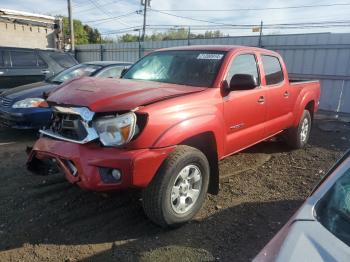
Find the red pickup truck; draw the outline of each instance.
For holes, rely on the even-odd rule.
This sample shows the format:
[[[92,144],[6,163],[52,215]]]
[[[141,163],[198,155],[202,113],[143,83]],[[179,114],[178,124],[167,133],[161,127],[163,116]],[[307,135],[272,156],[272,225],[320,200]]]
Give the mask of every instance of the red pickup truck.
[[[75,79],[65,84],[49,96],[47,102],[54,109],[50,125],[40,130],[41,138],[36,142],[29,155],[28,169],[36,173],[51,173],[47,165],[55,163],[70,182],[88,190],[107,191],[141,187],[144,211],[152,221],[162,226],[177,226],[191,219],[201,207],[208,192],[214,194],[218,193],[219,183],[218,161],[230,155],[283,132],[286,142],[294,148],[302,148],[308,141],[314,113],[318,107],[320,95],[320,85],[318,81],[289,80],[285,65],[281,57],[275,52],[258,48],[238,46],[192,46],[163,49],[150,53],[134,64],[119,80],[90,78]]]

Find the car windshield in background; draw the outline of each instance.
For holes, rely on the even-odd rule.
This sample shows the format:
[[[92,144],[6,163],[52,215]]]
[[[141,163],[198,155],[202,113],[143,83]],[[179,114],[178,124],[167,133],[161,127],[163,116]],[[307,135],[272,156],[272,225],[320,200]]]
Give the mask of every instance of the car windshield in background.
[[[50,52],[50,57],[54,60],[61,66],[65,68],[69,68],[77,64],[77,62],[68,54],[64,53],[52,52],[51,54]]]
[[[214,51],[207,51],[203,50],[201,51],[186,50],[182,51],[162,51],[153,53],[143,58],[133,66],[130,69],[122,78],[127,79],[146,80],[160,82],[195,86],[208,87],[213,84],[226,52]]]
[[[338,238],[349,246],[350,246],[350,169],[348,169],[343,175],[332,187],[329,191],[318,204],[316,209],[317,217],[321,224],[325,227]]]
[[[61,72],[50,80],[50,82],[57,83],[62,83],[76,77],[88,76],[92,75],[95,71],[101,68],[102,67],[98,65],[86,64],[80,64],[65,70]]]

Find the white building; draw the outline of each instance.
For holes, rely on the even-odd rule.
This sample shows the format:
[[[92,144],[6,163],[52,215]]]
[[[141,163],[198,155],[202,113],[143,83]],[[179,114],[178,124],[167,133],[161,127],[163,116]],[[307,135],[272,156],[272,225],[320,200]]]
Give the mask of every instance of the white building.
[[[20,47],[27,48],[38,48],[42,49],[51,48],[55,48],[62,49],[62,39],[61,35],[62,22],[61,18],[31,13],[0,8],[0,46]]]

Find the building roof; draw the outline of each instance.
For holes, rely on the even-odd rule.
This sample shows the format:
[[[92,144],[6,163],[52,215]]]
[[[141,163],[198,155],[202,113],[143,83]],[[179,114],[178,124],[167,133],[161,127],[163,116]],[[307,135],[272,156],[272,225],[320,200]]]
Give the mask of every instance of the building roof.
[[[0,18],[4,18],[13,21],[11,20],[16,20],[32,22],[40,23],[53,24],[55,23],[56,17],[39,14],[14,10],[0,8]]]

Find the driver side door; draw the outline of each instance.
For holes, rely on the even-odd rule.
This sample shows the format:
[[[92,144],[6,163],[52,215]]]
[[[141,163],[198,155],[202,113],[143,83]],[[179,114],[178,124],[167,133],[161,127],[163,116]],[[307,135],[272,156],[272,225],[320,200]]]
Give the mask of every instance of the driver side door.
[[[258,86],[252,89],[244,90],[231,90],[224,98],[224,113],[226,137],[225,150],[225,156],[241,150],[262,140],[265,138],[266,103],[266,89],[261,86],[261,79],[256,55],[252,53],[244,53],[234,56],[225,79],[229,84],[234,74],[248,74],[254,76],[258,82]]]

